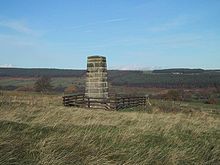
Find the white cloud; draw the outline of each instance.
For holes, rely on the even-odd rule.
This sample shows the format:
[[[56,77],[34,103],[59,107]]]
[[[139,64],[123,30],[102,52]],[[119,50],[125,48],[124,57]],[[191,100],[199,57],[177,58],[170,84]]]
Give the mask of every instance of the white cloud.
[[[110,66],[109,69],[112,70],[110,69],[117,70],[146,70],[147,67],[142,67],[139,65],[132,64],[130,65],[126,65],[114,66]]]
[[[5,68],[10,68],[15,67],[11,64],[0,64],[0,67]]]
[[[116,19],[110,19],[103,22],[105,23],[107,23],[120,22],[128,20],[125,18],[114,18]]]
[[[126,65],[122,66],[117,66],[109,67],[109,70],[128,70],[143,71],[148,71],[158,69],[163,69],[161,67],[157,66],[148,67],[146,66],[132,65]]]
[[[0,20],[0,25],[1,27],[5,27],[11,29],[20,33],[22,33],[30,35],[37,35],[36,31],[35,31],[29,27],[23,22],[15,20]]]
[[[181,27],[187,24],[191,21],[189,17],[187,16],[179,16],[175,18],[164,23],[160,24],[159,25],[148,28],[149,31],[154,32],[160,32],[164,31],[173,30],[173,29]]]
[[[120,22],[128,20],[127,18],[112,18],[114,19],[109,19],[101,21],[89,23],[87,24],[78,25],[66,27],[59,27],[59,29],[55,28],[51,29],[49,29],[49,31],[64,30],[72,30],[77,29],[88,28],[93,27],[98,25],[107,24],[112,24],[118,22]],[[85,30],[87,31],[83,31],[86,32],[91,30]]]

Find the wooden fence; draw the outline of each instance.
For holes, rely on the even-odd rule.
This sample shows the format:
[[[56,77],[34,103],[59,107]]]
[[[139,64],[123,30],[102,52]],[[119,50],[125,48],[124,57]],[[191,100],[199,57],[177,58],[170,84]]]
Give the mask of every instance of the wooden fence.
[[[82,94],[72,94],[74,95],[69,95],[63,96],[63,102],[64,106],[71,106],[87,108],[101,108],[117,110],[120,109],[133,107],[138,106],[145,106],[146,104],[146,97],[144,96],[112,96],[107,99],[99,98],[89,98],[84,96],[86,95]]]

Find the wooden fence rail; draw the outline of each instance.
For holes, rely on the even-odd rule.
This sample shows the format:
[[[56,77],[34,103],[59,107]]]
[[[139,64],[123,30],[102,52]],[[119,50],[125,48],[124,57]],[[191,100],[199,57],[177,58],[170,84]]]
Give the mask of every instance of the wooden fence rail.
[[[128,108],[138,106],[145,106],[146,104],[146,97],[144,96],[119,96],[109,97],[108,99],[98,98],[89,98],[84,96],[86,95],[82,94],[75,94],[71,95],[63,96],[63,105],[66,106],[71,106],[93,108],[101,108],[118,110],[119,109]]]

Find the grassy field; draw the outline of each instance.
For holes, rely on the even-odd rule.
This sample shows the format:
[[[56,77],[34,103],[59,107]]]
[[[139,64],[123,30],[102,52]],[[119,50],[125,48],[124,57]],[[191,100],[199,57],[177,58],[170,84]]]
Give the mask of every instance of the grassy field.
[[[123,93],[132,94],[136,93],[141,94],[145,94],[160,93],[164,91],[167,91],[167,89],[157,88],[153,88],[135,87],[117,86],[115,86],[109,85],[109,88],[112,93]],[[0,87],[11,86],[15,86],[15,88],[24,87],[34,87],[34,83],[36,82],[37,78],[33,78],[23,77],[24,78],[18,77],[1,77],[0,80]],[[65,88],[72,85],[76,86],[78,88],[84,88],[85,84],[85,77],[55,77],[51,79],[51,84],[54,88],[59,87],[63,87]]]
[[[144,108],[129,109],[122,111],[91,110],[62,106],[61,96],[55,95],[42,95],[34,93],[8,92],[3,92],[0,97],[0,164],[19,164],[23,165],[30,164],[60,165],[75,164],[216,164],[220,164],[220,118],[219,114],[211,113],[213,109],[218,111],[220,107],[210,107],[207,105],[203,108],[203,104],[190,104],[169,102],[151,101],[151,105]]]
[[[1,77],[0,80],[0,86],[6,86],[10,85],[15,86],[34,86],[34,84],[38,78],[25,78],[13,77],[15,78],[9,77]],[[52,84],[54,87],[61,86],[66,87],[72,84],[79,86],[82,86],[80,85],[84,84],[85,78],[83,77],[62,77],[58,77],[56,78],[52,78]]]

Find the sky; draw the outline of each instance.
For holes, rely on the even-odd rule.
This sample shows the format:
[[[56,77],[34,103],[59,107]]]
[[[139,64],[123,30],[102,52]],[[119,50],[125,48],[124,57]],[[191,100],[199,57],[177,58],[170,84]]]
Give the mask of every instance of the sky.
[[[147,70],[169,68],[193,68],[216,69],[220,69],[220,0],[0,0],[0,67],[46,68],[57,68],[86,69],[86,64],[87,56],[96,55],[107,56],[108,69],[142,69]]]

